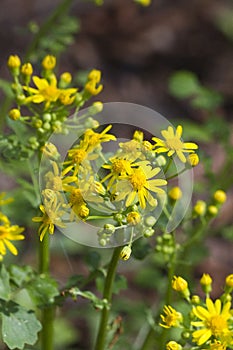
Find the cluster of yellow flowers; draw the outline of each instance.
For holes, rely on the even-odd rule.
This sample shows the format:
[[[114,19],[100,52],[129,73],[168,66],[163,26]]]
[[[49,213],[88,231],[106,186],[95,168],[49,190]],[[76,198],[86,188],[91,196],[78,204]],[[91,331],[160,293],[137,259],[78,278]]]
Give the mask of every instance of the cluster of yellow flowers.
[[[12,241],[16,241],[23,240],[25,237],[21,234],[24,230],[24,228],[17,225],[12,225],[8,217],[1,211],[0,212],[0,223],[1,221],[0,228],[0,261],[2,261],[7,252],[7,248],[13,255],[18,255],[18,251],[17,248],[13,245]],[[1,193],[0,196],[0,207],[1,207],[8,204],[12,202],[14,200],[11,198],[5,198],[6,193]]]
[[[116,142],[117,137],[109,132],[113,125],[109,125],[99,132],[92,128],[87,128],[78,142],[68,150],[66,158],[63,162],[59,161],[59,155],[55,145],[47,143],[43,148],[46,157],[52,158],[49,162],[51,169],[44,175],[43,203],[40,207],[43,216],[33,218],[33,221],[42,222],[39,231],[41,241],[48,230],[51,235],[54,231],[54,226],[65,227],[67,223],[76,220],[105,220],[105,224],[98,232],[98,239],[100,246],[107,246],[115,241],[123,245],[127,243],[122,252],[122,259],[126,260],[130,257],[132,241],[141,234],[147,237],[153,236],[154,231],[153,227],[156,221],[154,213],[157,209],[162,207],[166,197],[165,187],[168,183],[166,176],[167,163],[175,156],[188,167],[198,164],[198,157],[195,152],[197,145],[193,143],[186,143],[181,140],[182,130],[181,125],[174,130],[171,126],[161,132],[163,140],[153,136],[150,141],[144,139],[144,133],[136,129],[131,140],[124,142],[119,142],[117,150],[110,154],[103,152],[103,143]],[[88,91],[96,89],[96,85],[99,80],[99,75],[94,70],[89,76]],[[169,192],[170,198],[175,201],[179,199],[182,194],[180,189],[176,187]]]
[[[54,71],[56,64],[56,56],[48,55],[43,59],[41,64],[42,68],[41,72],[41,76],[33,75],[34,69],[30,61],[21,65],[21,59],[16,55],[11,55],[8,60],[8,66],[13,78],[12,88],[17,106],[9,111],[9,117],[13,120],[18,120],[36,131],[36,135],[29,138],[29,143],[33,149],[40,149],[48,138],[50,134],[54,132],[59,133],[69,133],[64,124],[71,111],[76,113],[79,108],[83,106],[85,102],[95,95],[99,94],[103,88],[102,84],[99,84],[101,77],[101,71],[94,69],[89,73],[85,86],[80,92],[77,87],[72,87],[72,75],[68,72],[62,73],[58,79]]]
[[[201,286],[206,298],[204,302],[198,295],[191,295],[187,281],[180,276],[174,276],[172,283],[173,289],[179,293],[188,303],[190,308],[187,312],[187,308],[183,308],[183,311],[178,311],[170,305],[164,306],[163,313],[161,316],[161,321],[160,326],[167,329],[174,328],[180,329],[180,339],[176,341],[172,340],[168,342],[166,348],[167,350],[196,349],[225,350],[229,348],[233,349],[233,309],[231,309],[231,305],[233,286],[233,274],[228,275],[225,280],[225,284],[223,293],[217,300],[213,301],[210,297],[210,293],[212,289],[212,277],[208,274],[203,274],[200,280]]]

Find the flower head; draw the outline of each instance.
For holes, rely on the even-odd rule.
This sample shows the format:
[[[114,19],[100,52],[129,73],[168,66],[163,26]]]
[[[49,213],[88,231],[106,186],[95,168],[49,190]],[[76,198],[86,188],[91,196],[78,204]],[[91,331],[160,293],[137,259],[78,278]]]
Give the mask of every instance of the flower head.
[[[156,168],[152,169],[150,165],[145,161],[137,162],[138,168],[132,168],[129,175],[120,176],[120,180],[116,185],[116,192],[119,193],[116,198],[116,201],[122,200],[126,197],[126,207],[130,206],[135,201],[139,201],[141,208],[145,209],[147,201],[152,207],[157,206],[157,200],[151,195],[150,191],[160,194],[164,194],[164,190],[159,187],[167,184],[167,181],[163,179],[152,179],[160,172],[160,168]]]
[[[227,286],[233,288],[233,274],[231,274],[227,276],[225,280],[226,287]]]
[[[163,309],[164,316],[162,313],[160,316],[162,320],[163,323],[160,323],[159,325],[165,328],[178,327],[182,321],[183,318],[181,313],[176,311],[173,307],[169,305],[165,305]]]
[[[5,215],[1,214],[0,219],[2,223],[2,225],[0,225],[0,257],[2,261],[3,256],[6,255],[7,249],[14,255],[18,255],[18,251],[17,249],[12,242],[13,241],[24,240],[25,236],[21,234],[24,230],[24,228],[17,225],[11,225],[9,220],[8,219]]]
[[[36,222],[40,222],[41,224],[39,228],[38,233],[40,237],[40,241],[42,241],[47,231],[48,232],[53,235],[55,226],[57,226],[63,228],[65,227],[65,225],[62,221],[62,215],[63,217],[65,211],[61,210],[62,203],[58,198],[55,192],[53,196],[51,196],[50,200],[45,200],[45,203],[39,207],[42,213],[42,217],[34,217],[33,216],[32,221]]]
[[[171,127],[173,126],[169,126],[167,130],[165,130],[161,131],[161,133],[164,138],[164,140],[162,140],[156,137],[153,137],[152,140],[156,142],[154,147],[155,147],[156,154],[157,153],[167,153],[169,157],[174,155],[175,154],[177,155],[181,162],[185,163],[187,159],[186,158],[185,154],[192,153],[199,147],[194,143],[186,142],[181,141],[182,131],[182,126],[179,125],[176,129],[176,131]]]
[[[38,76],[33,76],[32,80],[37,88],[27,87],[29,86],[24,86],[24,90],[28,92],[29,96],[25,98],[24,103],[27,104],[31,102],[36,103],[40,103],[45,102],[45,109],[49,108],[50,104],[57,101],[60,97],[61,95],[64,100],[64,96],[71,98],[71,96],[77,92],[76,88],[63,89],[59,89],[57,86],[57,81],[55,77],[52,77],[49,82],[47,79],[36,77]]]
[[[199,329],[193,332],[193,341],[198,345],[202,345],[208,341],[212,336],[219,340],[223,342],[227,339],[232,341],[233,332],[229,329],[228,320],[232,317],[230,307],[231,309],[231,302],[227,302],[222,305],[221,299],[217,299],[214,303],[210,298],[206,298],[206,308],[202,306],[197,306],[193,308],[193,314],[197,317],[198,321],[193,321],[191,324]]]

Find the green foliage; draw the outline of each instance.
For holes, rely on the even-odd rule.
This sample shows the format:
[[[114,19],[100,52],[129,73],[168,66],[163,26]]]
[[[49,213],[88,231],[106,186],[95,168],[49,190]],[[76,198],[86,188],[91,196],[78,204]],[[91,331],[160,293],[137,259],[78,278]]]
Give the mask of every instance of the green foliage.
[[[71,16],[68,14],[72,0],[63,0],[60,4],[50,16],[41,26],[34,22],[30,22],[28,27],[33,35],[32,41],[30,45],[26,54],[26,60],[33,60],[31,61],[41,60],[46,54],[51,53],[58,57],[70,45],[74,42],[74,36],[78,31],[80,26],[79,21],[76,17]]]
[[[34,312],[26,310],[26,309],[12,301],[7,302],[1,301],[0,312],[2,319],[2,334],[3,340],[7,345],[11,349],[23,349],[26,344],[33,345],[37,340],[37,333],[41,330],[41,326],[40,322],[36,318]]]
[[[177,71],[170,77],[169,82],[169,92],[175,97],[180,99],[189,98],[192,107],[194,108],[201,109],[209,111],[213,111],[223,103],[223,98],[220,93],[208,88],[202,86],[196,75],[194,73],[187,71]]]
[[[30,277],[32,274],[32,269],[29,267],[19,267],[13,264],[8,271],[4,265],[2,265],[0,275],[0,315],[2,322],[2,337],[4,341],[10,349],[23,349],[26,344],[34,344],[37,340],[37,333],[41,330],[41,325],[33,311],[27,309],[23,306],[13,301],[14,295],[17,289],[22,287],[26,283],[30,283]]]

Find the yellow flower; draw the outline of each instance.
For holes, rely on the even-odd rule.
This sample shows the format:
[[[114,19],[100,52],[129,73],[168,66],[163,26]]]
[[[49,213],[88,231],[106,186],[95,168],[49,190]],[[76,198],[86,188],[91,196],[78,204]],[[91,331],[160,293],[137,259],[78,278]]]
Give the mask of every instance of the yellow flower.
[[[48,56],[45,56],[42,62],[42,67],[47,70],[52,70],[56,65],[56,57],[55,57],[51,55],[46,55]]]
[[[228,320],[232,317],[230,307],[231,309],[231,302],[227,302],[222,305],[221,299],[217,299],[214,303],[210,298],[206,298],[206,308],[201,306],[197,306],[193,308],[193,314],[200,320],[191,322],[193,326],[199,329],[193,332],[193,341],[198,345],[202,345],[205,343],[213,336],[219,340],[225,342],[223,341],[227,339],[232,341],[233,332],[229,330]]]
[[[56,196],[55,195],[50,202],[45,201],[45,205],[40,205],[40,209],[43,215],[40,217],[33,217],[32,220],[34,222],[41,222],[41,224],[39,228],[38,233],[40,237],[40,241],[42,241],[47,231],[48,232],[53,235],[55,226],[57,226],[63,228],[65,227],[65,225],[62,221],[62,216],[64,215],[64,211],[59,209],[61,208],[62,202],[59,202]]]
[[[182,346],[176,342],[174,341],[169,341],[166,345],[166,350],[181,350],[182,348]]]
[[[183,318],[181,313],[176,311],[173,307],[169,305],[167,306],[165,305],[163,309],[163,311],[164,315],[161,314],[160,316],[162,320],[163,323],[158,324],[164,328],[179,327],[181,323]]]
[[[15,109],[11,109],[9,112],[9,117],[13,120],[18,120],[20,118],[21,114],[19,109],[13,108]]]
[[[89,92],[90,94],[94,96],[98,94],[102,91],[103,87],[103,85],[101,84],[97,86],[97,84],[93,79],[92,81],[88,81],[85,85],[85,91]]]
[[[116,202],[127,198],[125,203],[127,207],[131,205],[135,200],[139,202],[141,208],[145,209],[147,201],[152,207],[157,206],[157,200],[151,195],[150,191],[160,194],[164,194],[164,190],[159,187],[167,184],[167,181],[163,179],[151,179],[159,173],[161,169],[157,167],[157,168],[152,169],[150,165],[145,161],[137,162],[138,168],[132,168],[129,175],[120,176],[120,181],[116,185],[116,192],[119,193],[116,197]]]
[[[73,169],[72,165],[68,167],[61,171],[60,172],[57,163],[53,161],[51,161],[52,167],[53,167],[53,171],[49,171],[45,176],[46,184],[46,188],[55,191],[61,191],[66,190],[67,185],[73,182],[77,181],[77,177],[72,175],[73,176],[65,176]]]
[[[110,173],[105,176],[102,180],[103,183],[107,180],[109,180],[107,187],[108,191],[109,190],[115,181],[119,179],[119,177],[123,175],[130,174],[131,172],[131,167],[136,165],[132,163],[135,161],[135,158],[130,158],[130,156],[122,158],[118,157],[113,157],[108,160],[112,163],[110,164],[104,164],[102,167],[105,169],[109,169]]]
[[[14,256],[18,254],[17,248],[13,245],[12,241],[24,240],[25,236],[21,234],[24,230],[24,228],[20,227],[17,225],[13,225],[11,226],[9,221],[6,217],[2,215],[0,219],[3,223],[3,225],[0,225],[0,254],[1,260],[4,255],[6,255],[7,249],[6,251],[6,247]]]
[[[36,103],[40,103],[45,102],[45,110],[49,107],[52,102],[56,102],[62,94],[63,98],[66,96],[71,97],[71,95],[75,94],[77,90],[76,88],[62,89],[58,89],[57,86],[57,81],[55,77],[52,78],[49,83],[46,79],[45,79],[34,76],[32,79],[36,87],[36,88],[29,87],[27,86],[23,86],[24,90],[28,92],[30,96],[29,96],[25,98],[24,103],[27,104],[31,102]]]
[[[116,139],[115,135],[109,134],[106,133],[112,128],[112,125],[109,125],[100,133],[95,132],[91,129],[87,129],[84,134],[84,137],[82,143],[86,148],[87,152],[89,152],[96,148],[98,146],[103,142],[116,141]]]
[[[161,133],[164,138],[164,140],[162,140],[156,137],[154,137],[151,139],[157,143],[155,143],[156,153],[167,153],[169,157],[174,155],[175,154],[177,155],[181,162],[185,163],[187,159],[186,158],[185,153],[193,153],[195,149],[199,148],[198,147],[195,143],[186,142],[182,142],[181,140],[182,132],[182,126],[179,125],[176,129],[176,132],[170,125],[167,130],[162,130]]]
[[[227,197],[225,192],[222,190],[218,190],[214,193],[213,197],[216,202],[222,204],[226,201]]]
[[[173,187],[169,192],[168,194],[171,199],[175,200],[179,200],[182,196],[182,192],[180,188],[178,187]]]

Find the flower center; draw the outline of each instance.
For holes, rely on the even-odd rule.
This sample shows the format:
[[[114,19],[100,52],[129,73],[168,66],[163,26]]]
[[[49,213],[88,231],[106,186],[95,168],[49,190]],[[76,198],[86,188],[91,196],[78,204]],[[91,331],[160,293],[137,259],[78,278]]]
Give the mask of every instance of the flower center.
[[[50,86],[46,87],[47,88],[41,90],[40,92],[42,96],[43,96],[45,100],[50,101],[56,101],[59,96],[59,90],[54,86]]]
[[[98,145],[98,144],[100,140],[100,135],[96,133],[97,134],[93,134],[88,141],[88,145],[93,147],[97,145]]]
[[[182,149],[183,145],[182,140],[181,142],[178,138],[172,137],[174,138],[169,138],[166,140],[166,144],[169,149],[177,151],[175,150],[178,150]]]
[[[0,226],[0,239],[3,239],[7,237],[8,231],[6,227],[2,226]]]
[[[146,176],[142,170],[140,169],[136,169],[132,175],[130,177],[130,182],[132,185],[134,190],[137,191],[142,189],[145,185],[147,181],[146,180]]]
[[[76,150],[72,158],[73,158],[74,163],[79,164],[81,164],[84,159],[85,159],[87,154],[85,150],[81,149],[77,149],[79,150]]]
[[[130,167],[130,162],[124,159],[117,159],[113,161],[112,169],[114,173],[119,174],[123,174],[121,173],[127,172],[127,168]]]
[[[62,189],[62,181],[61,177],[57,176],[56,176],[52,179],[52,183],[51,186],[52,184],[52,189],[55,191],[61,191]]]
[[[213,335],[218,336],[226,329],[228,328],[227,322],[224,317],[220,315],[215,315],[217,316],[213,316],[208,323],[208,327],[209,327]]]
[[[81,190],[79,189],[74,189],[71,194],[70,197],[70,203],[73,205],[80,205],[84,203],[83,197],[81,193]]]

